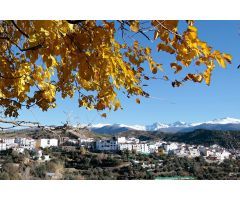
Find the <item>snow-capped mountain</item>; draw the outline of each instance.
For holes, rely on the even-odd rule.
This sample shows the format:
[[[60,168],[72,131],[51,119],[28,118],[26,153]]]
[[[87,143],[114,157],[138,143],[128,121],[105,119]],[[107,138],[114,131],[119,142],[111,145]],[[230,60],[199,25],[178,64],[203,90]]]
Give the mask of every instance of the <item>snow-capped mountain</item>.
[[[225,117],[227,118],[215,119],[211,121],[205,122],[207,124],[240,124],[240,119],[231,118],[229,117]]]
[[[155,123],[154,123],[151,125],[146,125],[145,128],[146,131],[155,131],[165,128],[169,128],[169,125],[167,124],[165,124],[157,122]]]
[[[178,121],[171,124],[173,125],[171,126],[176,127],[188,127],[191,125],[185,122]]]
[[[90,125],[89,128],[91,130],[94,132],[99,133],[103,133],[103,134],[105,133],[110,134],[108,133],[114,134],[130,130],[139,130],[146,131],[145,126],[137,125],[131,125],[133,126],[122,124],[112,124],[114,125],[106,124],[98,124],[96,125]]]
[[[192,131],[198,129],[216,130],[240,130],[240,119],[231,118],[229,117],[225,117],[227,118],[216,119],[209,121],[201,123],[192,123],[191,126],[184,129],[180,130],[180,132],[187,132]]]
[[[91,125],[90,124],[89,129],[97,133],[116,134],[122,132],[128,131],[129,130],[150,131],[155,131],[170,132],[174,133],[179,132],[187,132],[192,131],[198,129],[219,130],[240,130],[240,119],[231,118],[229,117],[225,117],[227,118],[216,119],[209,121],[204,122],[188,123],[179,121],[172,123],[168,124],[156,122],[151,125],[134,125],[116,124],[110,125],[112,124],[99,124]]]

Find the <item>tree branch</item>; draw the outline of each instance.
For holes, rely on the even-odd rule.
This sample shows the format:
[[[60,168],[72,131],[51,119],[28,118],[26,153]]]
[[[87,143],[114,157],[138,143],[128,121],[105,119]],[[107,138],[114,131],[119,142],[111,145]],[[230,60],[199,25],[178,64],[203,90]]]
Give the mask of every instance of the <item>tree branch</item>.
[[[35,46],[30,47],[26,48],[22,48],[17,44],[14,42],[8,37],[0,37],[0,39],[4,39],[7,40],[17,47],[19,50],[23,52],[26,51],[32,50],[36,50],[42,47],[44,42],[40,44],[38,44]]]
[[[151,40],[148,35],[146,35],[140,28],[137,33],[141,33],[144,37],[145,36],[150,42]],[[130,28],[130,23],[127,21],[122,22],[126,24],[129,26]],[[135,34],[136,34],[136,33],[135,32]]]
[[[78,24],[83,22],[87,20],[66,20],[68,23],[73,24]]]
[[[11,127],[1,127],[1,129],[8,129],[14,127],[24,126],[25,127],[39,127],[39,123],[38,122],[22,121],[15,120],[11,121],[10,120],[0,119],[0,123],[14,125]]]
[[[15,29],[16,27],[18,31],[22,33],[25,37],[29,38],[29,36],[18,27],[14,20],[11,20],[11,21],[15,27]]]
[[[159,21],[158,19],[157,21],[158,25],[159,25],[164,29],[173,34],[181,38],[182,40],[182,35],[177,32],[171,31],[173,30],[170,30],[164,25],[160,22]]]
[[[0,78],[7,79],[19,79],[23,77],[24,75],[16,77],[9,77],[3,76],[0,72]]]

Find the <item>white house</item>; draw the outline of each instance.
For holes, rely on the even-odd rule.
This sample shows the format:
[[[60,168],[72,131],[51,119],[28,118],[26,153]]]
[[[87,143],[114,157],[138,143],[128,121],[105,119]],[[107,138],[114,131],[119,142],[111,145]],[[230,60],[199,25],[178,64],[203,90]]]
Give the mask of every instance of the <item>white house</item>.
[[[223,150],[221,154],[221,158],[222,160],[227,159],[229,159],[229,157],[231,154],[231,153],[225,150]]]
[[[151,143],[153,144],[149,144],[149,147],[148,145],[150,153],[153,153],[158,151],[158,149],[159,145],[156,143]]]
[[[189,150],[189,157],[193,157],[191,158],[195,157],[199,157],[200,155],[200,151],[196,148],[191,148],[187,149]]]
[[[185,149],[186,148],[178,148],[180,149],[176,149],[172,150],[172,153],[179,157],[186,157],[188,155]]]
[[[178,144],[176,143],[172,143],[168,144],[165,144],[163,145],[164,149],[167,153],[170,151],[172,151],[178,149]]]
[[[119,144],[122,143],[126,143],[126,138],[124,137],[118,137],[117,140]]]
[[[10,145],[15,143],[14,139],[15,140],[14,138],[3,138],[0,140],[4,143],[6,143],[6,145]]]
[[[43,151],[42,150],[38,150],[36,153],[36,157],[38,157],[40,159],[43,155]]]
[[[31,150],[35,149],[36,145],[36,141],[34,139],[28,138],[15,138],[15,143],[19,145],[19,147],[26,149]]]
[[[132,143],[133,144],[127,143],[120,143],[119,146],[119,150],[124,151],[122,150],[127,150],[131,151],[133,150],[139,153],[150,153],[148,144],[142,143],[136,143],[138,144]]]
[[[67,142],[73,145],[75,145],[79,144],[79,141],[76,139],[69,139]]]
[[[17,146],[14,141],[14,138],[1,138],[1,142],[6,144],[6,149],[8,149],[13,148]]]
[[[138,139],[133,137],[129,137],[131,138],[126,139],[126,143],[139,143],[141,141]]]
[[[215,152],[215,157],[219,160],[229,159],[229,157],[231,154],[231,153],[225,150],[221,150],[223,151]]]
[[[55,147],[59,146],[58,145],[58,140],[56,139],[41,139],[40,142],[40,147],[44,148],[56,146]]]
[[[166,145],[166,142],[164,141],[160,141],[162,140],[158,141],[154,144],[159,147],[163,147],[165,143]]]
[[[97,140],[96,143],[96,150],[105,151],[114,151],[118,150],[118,143],[116,138],[115,137],[109,140]]]
[[[137,151],[135,152],[144,153],[150,153],[148,144],[144,143],[140,143],[138,144],[133,144],[133,150]]]
[[[7,147],[6,143],[0,143],[0,151],[6,150],[7,148]]]
[[[202,146],[199,146],[198,148],[200,152],[200,154],[205,155],[206,153],[206,149],[207,151],[206,147]]]
[[[110,140],[97,140],[96,143],[96,150],[105,151],[114,151],[121,150],[119,151],[127,150],[131,151],[133,150],[139,153],[150,153],[149,149],[149,145],[146,143],[139,143],[139,139],[134,138],[130,138],[126,139],[125,137],[120,137],[116,138],[114,137]]]
[[[92,143],[94,140],[94,138],[78,138],[79,144],[81,144]]]
[[[200,154],[207,157],[210,156],[216,156],[214,155],[215,151],[216,150],[213,150],[208,147],[200,146],[199,148]]]
[[[127,150],[132,151],[133,149],[133,144],[125,143],[120,143],[119,146],[119,150],[122,151]]]

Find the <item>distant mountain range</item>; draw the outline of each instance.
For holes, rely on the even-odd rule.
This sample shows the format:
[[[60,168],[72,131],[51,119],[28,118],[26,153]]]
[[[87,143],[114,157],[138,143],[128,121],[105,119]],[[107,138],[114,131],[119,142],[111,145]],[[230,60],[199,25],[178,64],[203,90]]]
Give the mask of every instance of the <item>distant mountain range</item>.
[[[232,149],[232,150],[236,149],[240,149],[240,132],[238,131],[233,131],[211,130],[207,130],[200,129],[189,132],[185,132],[172,134],[160,133],[159,137],[166,141],[177,142],[189,144],[200,145],[209,146],[215,144],[217,144],[228,149]],[[149,134],[149,138],[151,139],[152,135]]]
[[[88,126],[88,128],[92,131],[96,133],[107,134],[116,134],[127,131],[131,130],[146,131],[156,131],[168,133],[186,132],[190,132],[198,129],[215,130],[240,130],[240,119],[231,118],[229,117],[225,117],[227,118],[216,119],[209,121],[197,123],[189,123],[178,121],[170,124],[166,124],[157,122],[152,124],[153,125],[136,125],[114,124],[97,124]]]

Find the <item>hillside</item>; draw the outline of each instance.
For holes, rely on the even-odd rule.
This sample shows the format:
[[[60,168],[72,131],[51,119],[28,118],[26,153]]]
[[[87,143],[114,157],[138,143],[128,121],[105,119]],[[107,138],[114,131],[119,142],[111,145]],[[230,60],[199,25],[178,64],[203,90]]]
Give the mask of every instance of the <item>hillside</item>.
[[[49,127],[44,129],[40,128],[31,128],[25,129],[15,130],[4,132],[0,132],[0,137],[31,137],[35,139],[42,138],[57,138],[61,137],[78,138],[98,138],[107,137],[104,135],[99,135],[94,133],[87,129],[81,128],[59,126],[60,127],[53,127],[49,128]]]
[[[181,133],[170,135],[170,134],[163,136],[163,139],[169,141],[173,141],[186,143],[190,144],[209,145],[217,144],[222,146],[226,148],[231,148],[240,149],[240,131],[225,131],[209,130],[205,130],[199,129],[191,132],[185,133]]]
[[[161,134],[161,133],[149,131],[142,131],[132,130],[128,130],[130,131],[126,131],[118,134],[118,136],[123,137],[121,136],[128,137],[135,137],[143,141],[151,140],[155,140],[160,138]]]
[[[134,130],[124,132],[119,134],[119,136],[134,137],[138,138],[141,140],[154,140],[161,139],[167,141],[184,142],[182,143],[193,144],[204,145],[208,146],[210,145],[217,144],[226,148],[231,148],[240,149],[240,131],[223,131],[211,130],[199,129],[191,132],[179,133],[166,133],[160,132],[154,131],[156,132],[144,131],[132,131]]]
[[[31,137],[35,139],[42,138],[50,138],[54,137],[57,138],[62,137],[77,138],[81,137],[82,138],[87,138],[89,137],[97,139],[110,137],[114,135],[116,136],[135,137],[143,141],[152,140],[156,140],[161,139],[167,141],[183,142],[188,144],[209,145],[217,144],[222,146],[226,148],[231,148],[240,149],[240,131],[232,131],[212,130],[198,129],[190,132],[166,133],[159,131],[150,131],[128,130],[117,134],[101,134],[95,133],[87,129],[84,129],[72,127],[66,127],[60,126],[62,127],[55,127],[54,131],[50,129],[45,129],[43,130],[39,128],[33,129],[28,129],[16,130],[9,132],[1,132],[0,137]]]

